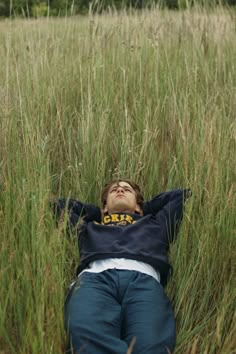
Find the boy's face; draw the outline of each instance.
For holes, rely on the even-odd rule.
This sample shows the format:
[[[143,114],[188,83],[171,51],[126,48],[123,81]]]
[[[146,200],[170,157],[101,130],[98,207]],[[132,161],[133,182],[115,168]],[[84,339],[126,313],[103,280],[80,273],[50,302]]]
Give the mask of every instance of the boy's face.
[[[134,213],[136,212],[141,214],[141,209],[139,205],[137,203],[136,193],[134,189],[126,182],[122,182],[122,181],[118,183],[115,183],[109,188],[106,203],[103,210],[104,213],[108,213],[110,214],[116,212],[127,212]]]

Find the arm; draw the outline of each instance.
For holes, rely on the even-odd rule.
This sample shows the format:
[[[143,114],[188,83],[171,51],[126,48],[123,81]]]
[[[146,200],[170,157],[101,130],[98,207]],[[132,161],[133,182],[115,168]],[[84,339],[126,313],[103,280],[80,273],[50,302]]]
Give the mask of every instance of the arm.
[[[162,209],[157,208],[157,212],[155,213],[155,217],[157,221],[163,229],[163,233],[165,240],[168,244],[173,241],[176,237],[178,233],[181,223],[183,216],[184,204],[187,198],[191,197],[191,191],[192,190],[188,189],[182,190],[180,189],[167,192],[167,195],[165,196],[166,193],[162,193],[160,196],[162,196],[161,201],[166,200],[162,204]],[[154,203],[154,206],[158,207],[158,205]],[[158,202],[160,206],[160,201],[158,201]]]
[[[78,223],[80,218],[80,217],[84,217],[86,221],[95,221],[100,222],[101,220],[101,212],[99,208],[91,204],[89,204],[81,203],[80,201],[72,199],[59,198],[50,202],[53,212],[57,222],[59,222],[64,216],[65,212],[68,212],[68,225],[70,229],[74,229]]]
[[[150,214],[155,215],[164,207],[170,202],[175,199],[176,196],[179,192],[183,194],[183,202],[188,198],[189,198],[192,194],[190,189],[186,189],[184,190],[176,189],[178,190],[167,191],[169,192],[164,192],[156,196],[149,201],[145,201],[143,205],[143,211],[144,215],[146,215]]]

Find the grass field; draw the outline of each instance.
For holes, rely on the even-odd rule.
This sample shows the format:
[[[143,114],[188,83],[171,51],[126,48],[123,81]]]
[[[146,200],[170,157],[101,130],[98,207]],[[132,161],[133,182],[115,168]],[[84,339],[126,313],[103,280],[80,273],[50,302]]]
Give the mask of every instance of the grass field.
[[[166,289],[174,304],[177,321],[177,339],[176,354],[232,354],[236,352],[235,320],[236,286],[235,282],[236,236],[235,200],[236,184],[236,12],[218,8],[211,10],[196,8],[182,12],[158,11],[56,19],[1,21],[0,28],[0,231],[0,354],[63,354],[64,341],[63,318],[63,304],[66,288],[73,277],[78,261],[77,242],[65,238],[65,227],[56,228],[48,203],[51,198],[60,196],[71,197],[98,204],[100,192],[105,182],[114,176],[127,176],[140,183],[146,199],[162,191],[182,187],[190,187],[194,193],[186,207],[184,220],[177,242],[172,246],[170,255],[174,268],[174,275]]]

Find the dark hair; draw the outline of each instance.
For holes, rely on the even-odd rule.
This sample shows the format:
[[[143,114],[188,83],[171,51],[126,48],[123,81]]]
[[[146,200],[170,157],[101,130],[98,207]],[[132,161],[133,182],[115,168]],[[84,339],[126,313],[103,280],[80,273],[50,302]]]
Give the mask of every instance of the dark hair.
[[[112,180],[106,184],[102,192],[101,197],[102,206],[104,207],[106,204],[108,192],[110,188],[113,184],[115,184],[119,185],[120,182],[125,182],[129,184],[134,190],[136,193],[136,200],[138,205],[142,208],[144,201],[143,195],[141,193],[140,188],[136,183],[129,179],[114,179]]]

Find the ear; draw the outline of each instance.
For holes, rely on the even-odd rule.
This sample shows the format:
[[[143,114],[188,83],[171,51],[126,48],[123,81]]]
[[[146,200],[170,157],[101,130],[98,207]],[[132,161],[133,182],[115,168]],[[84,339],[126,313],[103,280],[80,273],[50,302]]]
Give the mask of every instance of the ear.
[[[107,213],[108,211],[107,207],[106,206],[105,204],[104,207],[102,209],[103,214]]]
[[[143,211],[141,207],[137,204],[136,203],[135,213],[137,213],[142,216],[143,216]]]

